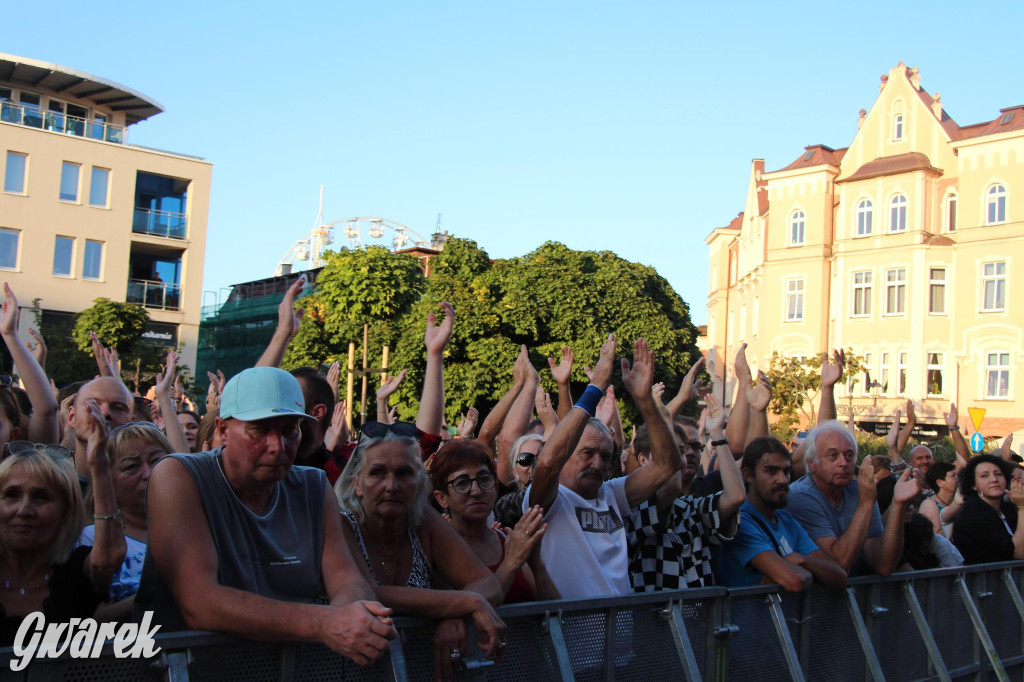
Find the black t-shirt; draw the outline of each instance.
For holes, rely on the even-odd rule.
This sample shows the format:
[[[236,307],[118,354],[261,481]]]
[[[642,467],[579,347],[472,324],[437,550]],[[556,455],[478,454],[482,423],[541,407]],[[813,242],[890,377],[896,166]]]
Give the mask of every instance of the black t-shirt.
[[[876,483],[877,501],[880,513],[884,514],[893,501],[896,476],[888,476]]]

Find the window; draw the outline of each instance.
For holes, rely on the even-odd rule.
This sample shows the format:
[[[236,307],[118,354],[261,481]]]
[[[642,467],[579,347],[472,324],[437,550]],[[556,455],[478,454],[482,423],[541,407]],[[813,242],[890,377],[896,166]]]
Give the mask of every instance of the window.
[[[929,293],[929,313],[934,314],[945,314],[945,302],[946,270],[943,268],[930,268]]]
[[[857,205],[856,213],[857,215],[857,220],[856,237],[870,235],[872,231],[873,205],[871,201],[867,199],[863,199]]]
[[[68,162],[63,162],[61,171],[60,196],[61,201],[78,202],[79,188],[80,165]]]
[[[57,236],[55,242],[53,265],[53,269],[52,274],[56,276],[71,276],[73,259],[74,245],[74,239],[69,237]]]
[[[987,192],[986,205],[986,224],[994,224],[1001,223],[1006,221],[1006,191],[1004,186],[997,184],[989,188]]]
[[[947,232],[955,232],[957,227],[957,194],[950,194],[946,200],[946,209],[945,213],[946,221],[946,228]]]
[[[27,155],[14,152],[8,151],[6,156],[5,177],[4,191],[13,193],[24,194],[26,191],[26,183]]]
[[[901,396],[906,394],[907,382],[907,367],[908,353],[905,351],[898,351],[898,387],[897,395]]]
[[[790,234],[790,245],[803,245],[805,238],[805,213],[801,210],[797,209],[791,214],[789,236]]]
[[[871,313],[871,303],[872,273],[868,271],[853,273],[853,303],[852,316],[869,316]]]
[[[893,141],[900,141],[903,139],[904,127],[904,117],[902,113],[898,113],[894,115],[893,124]]]
[[[898,268],[886,271],[886,295],[885,314],[890,315],[898,315],[905,313],[906,281],[906,268]]]
[[[862,394],[866,396],[870,394],[871,387],[870,372],[872,354],[869,352],[865,352],[863,358],[863,366],[864,368],[862,386]]]
[[[18,266],[19,241],[20,235],[19,231],[4,228],[0,228],[0,269],[16,270]]]
[[[879,376],[878,381],[881,394],[887,395],[888,391],[889,371],[889,351],[883,351],[880,355]]]
[[[902,232],[906,231],[907,217],[907,199],[905,195],[901,194],[897,194],[890,200],[889,232]]]
[[[102,268],[103,242],[90,240],[86,240],[83,261],[83,271],[82,275],[83,279],[97,280],[101,279]]]
[[[1008,391],[1010,366],[1010,353],[1001,351],[986,353],[986,398],[1006,398],[1010,396]]]
[[[927,395],[932,396],[941,396],[943,392],[943,354],[938,352],[929,352],[927,355]]]
[[[1004,311],[1005,297],[1005,280],[1006,266],[1005,262],[983,263],[982,283],[983,287],[983,293],[982,312]]]
[[[786,301],[786,321],[801,321],[803,318],[804,294],[804,279],[789,279],[785,281]]]
[[[91,173],[89,204],[95,207],[108,207],[108,194],[109,176],[110,172],[108,169],[93,167]]]

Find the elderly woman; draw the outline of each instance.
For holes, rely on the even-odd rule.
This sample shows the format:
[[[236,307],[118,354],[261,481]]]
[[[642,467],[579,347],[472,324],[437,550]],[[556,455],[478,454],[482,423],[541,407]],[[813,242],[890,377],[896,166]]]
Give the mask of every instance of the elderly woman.
[[[148,535],[146,496],[151,470],[161,458],[174,450],[170,442],[157,425],[147,422],[134,422],[116,428],[111,431],[106,450],[111,466],[114,491],[118,508],[124,521],[124,530],[127,552],[123,562],[113,576],[106,599],[110,606],[101,609],[104,619],[123,621],[129,619],[140,580]],[[88,525],[83,529],[79,542],[83,545],[94,545],[96,525]]]
[[[435,455],[430,473],[435,499],[450,517],[450,523],[477,556],[495,575],[501,584],[505,603],[560,599],[560,595],[553,583],[540,557],[539,547],[547,525],[542,523],[543,511],[538,507],[529,509],[513,529],[503,531],[492,528],[487,520],[496,500],[496,475],[494,462],[489,449],[481,443],[464,439],[449,442]]]
[[[481,636],[479,645],[489,656],[505,646],[505,626],[492,607],[501,601],[501,589],[497,580],[448,523],[428,505],[429,483],[421,458],[416,426],[408,423],[385,424],[373,421],[362,426],[359,442],[335,487],[345,520],[344,533],[353,556],[364,558],[359,564],[365,578],[375,586],[380,601],[400,615],[440,619],[434,639],[435,672],[439,678],[452,678],[452,663],[458,663],[467,650],[464,617],[470,617]],[[454,590],[430,589],[434,575]]]
[[[12,645],[21,622],[29,613],[42,611],[48,622],[68,622],[72,618],[86,618],[91,616],[108,588],[111,576],[126,555],[120,512],[116,505],[109,461],[105,452],[107,425],[95,400],[85,403],[87,416],[79,422],[79,433],[87,439],[87,459],[95,490],[95,544],[74,549],[85,515],[76,469],[70,459],[71,451],[56,445],[40,445],[25,441],[10,442],[0,466],[0,572],[4,578],[0,592],[0,646]]]
[[[964,565],[1024,559],[1024,483],[1013,479],[1010,489],[1010,497],[1012,504],[1004,499],[1007,487],[1009,465],[1006,461],[992,455],[980,455],[971,459],[961,472],[960,481],[960,490],[964,500],[963,505],[954,522],[952,541],[964,557]]]
[[[515,527],[523,516],[522,508],[526,488],[532,476],[533,468],[543,444],[543,437],[534,433],[528,433],[516,439],[509,451],[509,474],[510,485],[498,484],[498,498],[494,506],[494,519],[503,526],[509,528]]]

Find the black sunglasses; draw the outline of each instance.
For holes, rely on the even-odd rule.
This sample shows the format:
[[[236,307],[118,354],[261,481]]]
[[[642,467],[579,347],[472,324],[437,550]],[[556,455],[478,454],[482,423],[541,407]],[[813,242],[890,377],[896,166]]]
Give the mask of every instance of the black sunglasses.
[[[455,492],[461,495],[469,494],[472,488],[472,484],[476,482],[482,492],[494,488],[496,481],[495,475],[489,472],[485,472],[474,478],[463,476],[448,481],[447,484],[451,486]]]
[[[385,437],[388,433],[392,433],[400,437],[407,437],[418,439],[420,434],[419,430],[414,423],[404,422],[398,422],[391,424],[376,422],[367,422],[360,427],[360,432],[361,438],[364,437],[374,439]]]
[[[65,447],[58,445],[36,443],[29,441],[19,441],[8,442],[1,460],[9,456],[23,457],[34,452],[38,452],[46,454],[56,461],[62,461],[73,457],[73,451]]]
[[[516,464],[520,466],[527,467],[531,467],[539,454],[539,453],[524,452],[516,456]]]

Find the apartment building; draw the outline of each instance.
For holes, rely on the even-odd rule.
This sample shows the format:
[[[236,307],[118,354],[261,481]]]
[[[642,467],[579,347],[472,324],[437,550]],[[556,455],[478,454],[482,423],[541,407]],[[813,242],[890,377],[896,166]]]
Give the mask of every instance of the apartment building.
[[[4,181],[0,197],[0,277],[10,283],[24,309],[39,297],[44,319],[61,321],[88,307],[99,297],[143,304],[152,318],[143,339],[161,346],[184,344],[183,362],[195,368],[200,315],[205,244],[212,166],[204,159],[130,144],[132,126],[165,111],[156,100],[110,80],[58,65],[0,53],[0,174]],[[22,312],[22,330],[32,323],[32,316]]]
[[[869,110],[861,110],[856,134],[847,148],[808,145],[788,166],[768,172],[762,159],[753,160],[743,211],[726,226],[713,230],[707,238],[710,260],[708,315],[709,360],[730,397],[733,391],[732,358],[741,342],[748,341],[751,363],[766,369],[774,351],[787,356],[805,356],[835,347],[854,348],[869,369],[839,390],[840,412],[853,410],[859,423],[870,431],[883,423],[910,398],[930,435],[944,435],[943,416],[953,402],[959,407],[961,425],[968,426],[967,407],[985,408],[982,434],[994,438],[1024,428],[1024,411],[1016,403],[1024,376],[1024,329],[1011,307],[1024,299],[1024,281],[1013,272],[1024,267],[1024,106],[1003,107],[989,121],[961,126],[951,117],[940,97],[923,90],[919,70],[900,63],[881,78],[878,97]]]

